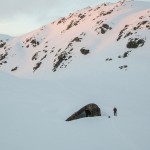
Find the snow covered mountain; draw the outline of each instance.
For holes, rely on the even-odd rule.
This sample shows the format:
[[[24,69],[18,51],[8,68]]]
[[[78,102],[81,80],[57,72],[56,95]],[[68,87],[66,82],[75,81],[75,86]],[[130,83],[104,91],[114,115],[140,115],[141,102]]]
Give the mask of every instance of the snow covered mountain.
[[[92,59],[96,59],[94,55],[101,57],[100,55],[105,54],[103,61],[111,61],[110,64],[115,61],[119,62],[116,64],[116,69],[126,70],[132,66],[128,64],[129,55],[136,55],[140,50],[144,48],[145,52],[149,46],[150,38],[150,2],[136,2],[130,1],[128,2],[119,2],[114,4],[110,3],[102,4],[97,6],[93,8],[89,7],[74,13],[72,13],[68,16],[57,20],[34,31],[19,37],[12,38],[2,35],[0,37],[0,70],[8,72],[17,75],[25,75],[25,74],[30,76],[39,74],[44,73],[44,76],[53,74],[56,72],[65,72],[70,68],[76,67],[76,68],[80,67],[79,61],[82,64],[85,60],[90,61],[91,64],[95,65],[95,62],[93,63]],[[87,68],[87,65],[82,67]]]
[[[0,131],[0,150],[78,150],[82,149],[91,150],[149,150],[150,146],[149,142],[150,136],[150,79],[150,3],[148,2],[143,2],[125,1],[127,2],[109,3],[104,3],[93,8],[89,7],[69,15],[32,32],[26,34],[19,37],[12,37],[5,35],[0,35]],[[96,103],[100,108],[102,116],[96,117],[89,117],[68,122],[65,121],[68,117],[81,108],[90,103]],[[118,117],[113,116],[113,107],[117,107],[118,111]]]

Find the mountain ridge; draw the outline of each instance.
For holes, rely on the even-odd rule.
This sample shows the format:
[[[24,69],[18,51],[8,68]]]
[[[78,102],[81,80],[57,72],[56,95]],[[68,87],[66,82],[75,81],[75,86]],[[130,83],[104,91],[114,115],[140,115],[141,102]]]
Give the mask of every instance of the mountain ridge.
[[[72,66],[79,61],[83,61],[87,59],[93,55],[97,55],[96,53],[111,50],[107,47],[116,47],[116,49],[121,48],[125,48],[124,52],[117,57],[121,58],[125,58],[129,56],[131,52],[135,49],[139,49],[146,46],[150,39],[148,33],[150,29],[150,3],[144,2],[124,1],[126,2],[108,3],[104,3],[93,8],[89,7],[81,10],[74,13],[70,13],[69,16],[61,18],[55,21],[36,30],[26,34],[22,36],[11,38],[7,41],[1,38],[0,49],[0,70],[16,75],[25,75],[30,76],[44,72],[50,75],[57,72],[63,72]],[[118,66],[118,68],[126,70],[128,66],[126,65]],[[106,58],[110,55],[108,53],[105,59],[107,61],[112,61],[112,58]]]

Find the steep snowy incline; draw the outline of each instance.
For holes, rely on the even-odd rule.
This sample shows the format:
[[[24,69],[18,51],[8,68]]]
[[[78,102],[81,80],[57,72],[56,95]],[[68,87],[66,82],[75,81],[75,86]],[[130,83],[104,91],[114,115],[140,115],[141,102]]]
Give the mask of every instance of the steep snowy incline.
[[[97,6],[93,8],[89,7],[74,13],[72,13],[67,17],[61,18],[54,22],[44,26],[32,32],[26,34],[22,36],[14,38],[5,43],[5,45],[1,44],[0,51],[0,69],[2,70],[18,76],[32,77],[50,78],[59,74],[66,72],[71,68],[75,67],[80,68],[79,62],[83,64],[85,60],[90,61],[91,65],[96,65],[90,60],[99,54],[100,58],[102,53],[106,53],[107,57],[111,56],[110,53],[116,53],[117,56],[121,55],[120,58],[128,56],[132,50],[136,49],[140,50],[143,46],[146,49],[150,40],[150,2],[138,2],[130,1],[128,2],[108,3]],[[111,61],[111,58],[101,58],[104,60]],[[119,66],[122,68],[127,68],[126,64],[125,66]],[[87,67],[83,65],[84,69]]]

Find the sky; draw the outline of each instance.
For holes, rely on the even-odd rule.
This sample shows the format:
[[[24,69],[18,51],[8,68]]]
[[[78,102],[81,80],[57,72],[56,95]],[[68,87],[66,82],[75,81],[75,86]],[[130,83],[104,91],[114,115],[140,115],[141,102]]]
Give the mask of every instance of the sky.
[[[106,2],[116,2],[119,0],[75,0],[71,1],[67,0],[0,0],[0,6],[1,4],[0,13],[0,34],[7,34],[13,36],[18,36],[24,34],[51,22],[61,17],[63,17],[71,13],[88,6],[93,6]],[[150,0],[144,0],[146,1],[150,1]]]

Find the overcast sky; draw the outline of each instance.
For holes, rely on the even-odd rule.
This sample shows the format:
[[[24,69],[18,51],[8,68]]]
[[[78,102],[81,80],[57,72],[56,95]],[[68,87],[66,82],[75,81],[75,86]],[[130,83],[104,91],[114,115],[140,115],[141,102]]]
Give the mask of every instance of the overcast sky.
[[[116,2],[119,0],[0,0],[0,34],[7,34],[13,36],[17,36],[31,31],[42,26],[43,25],[53,21],[59,18],[67,15],[70,13],[85,7],[90,6],[94,6],[98,4],[100,4],[104,2]],[[144,0],[146,1],[150,1],[150,0]]]

